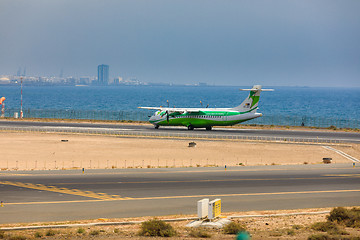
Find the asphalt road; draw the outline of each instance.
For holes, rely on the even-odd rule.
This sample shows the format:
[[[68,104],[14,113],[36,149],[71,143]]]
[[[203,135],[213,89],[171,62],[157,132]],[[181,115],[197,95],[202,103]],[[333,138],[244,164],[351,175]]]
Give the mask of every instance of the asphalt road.
[[[349,164],[282,166],[233,167],[226,170],[219,168],[135,169],[93,170],[84,172],[76,171],[0,172],[0,200],[4,202],[4,207],[0,207],[0,224],[24,222],[77,220],[82,219],[113,218],[183,214],[196,214],[196,201],[206,197],[211,199],[222,198],[222,211],[238,211],[292,209],[359,205],[360,193],[360,165],[354,168]]]
[[[242,129],[222,128],[216,127],[211,131],[207,131],[204,129],[195,129],[193,132],[184,127],[163,127],[156,129],[151,125],[110,124],[84,123],[69,123],[47,122],[14,121],[0,121],[0,128],[15,128],[13,127],[24,129],[47,129],[55,131],[60,130],[74,130],[87,132],[85,130],[104,130],[115,133],[119,131],[150,133],[166,133],[170,135],[173,134],[192,134],[201,135],[210,134],[214,136],[237,136],[260,137],[272,137],[284,139],[284,138],[305,139],[336,140],[344,142],[360,143],[360,133],[326,131],[306,131],[284,130],[272,130]]]

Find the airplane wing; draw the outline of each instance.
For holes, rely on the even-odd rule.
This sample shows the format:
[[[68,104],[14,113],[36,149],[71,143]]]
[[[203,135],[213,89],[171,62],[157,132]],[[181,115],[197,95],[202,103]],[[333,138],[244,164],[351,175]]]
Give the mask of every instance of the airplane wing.
[[[201,112],[201,109],[199,108],[175,108],[159,107],[137,107],[141,109],[157,110],[164,111],[168,111],[169,113],[173,113],[177,112],[183,114],[181,113],[190,112]]]

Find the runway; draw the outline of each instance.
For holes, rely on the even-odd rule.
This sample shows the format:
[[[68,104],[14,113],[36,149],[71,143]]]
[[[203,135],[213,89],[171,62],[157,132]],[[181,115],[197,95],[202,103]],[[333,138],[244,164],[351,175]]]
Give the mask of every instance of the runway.
[[[287,139],[287,140],[291,139],[304,141],[337,141],[353,143],[360,143],[360,133],[325,131],[319,131],[279,130],[246,129],[224,128],[216,127],[211,131],[207,131],[204,129],[196,129],[193,131],[189,131],[184,127],[163,127],[155,130],[152,125],[148,124],[141,125],[135,124],[109,124],[87,123],[70,123],[48,122],[16,121],[0,121],[0,129],[10,129],[15,128],[19,130],[40,130],[55,131],[83,132],[85,133],[102,131],[109,134],[121,132],[139,134],[151,134],[163,136],[177,136],[175,137],[182,136],[208,136],[214,138],[219,137],[226,138],[235,137],[242,138],[247,137],[251,138],[262,137],[282,140]]]
[[[359,205],[360,189],[360,167],[353,168],[350,164],[332,164],[330,165],[270,166],[242,167],[231,167],[226,170],[222,168],[184,168],[138,169],[89,170],[84,173],[78,170],[54,171],[0,172],[0,200],[4,202],[4,207],[0,207],[0,224],[24,222],[51,221],[60,221],[105,218],[116,218],[184,214],[196,214],[196,201],[206,197],[212,199],[221,198],[223,211],[228,212],[260,210],[292,209]]]

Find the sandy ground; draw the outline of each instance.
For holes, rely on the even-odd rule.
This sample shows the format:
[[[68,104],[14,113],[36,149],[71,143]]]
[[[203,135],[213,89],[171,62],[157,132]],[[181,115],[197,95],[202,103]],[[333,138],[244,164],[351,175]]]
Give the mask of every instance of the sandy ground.
[[[196,140],[196,147],[188,147],[190,140],[153,139],[143,138],[122,138],[111,136],[64,134],[44,133],[16,133],[0,132],[0,145],[1,149],[0,160],[0,170],[31,170],[84,168],[88,169],[101,168],[140,168],[155,167],[212,166],[259,165],[312,164],[322,163],[322,158],[327,157],[332,158],[334,163],[351,163],[351,161],[319,145],[308,145],[277,143],[270,143],[235,141],[214,141]],[[334,147],[360,159],[360,145],[345,145],[338,145]]]
[[[311,225],[317,222],[325,222],[327,214],[320,214],[314,215],[307,214],[303,215],[283,216],[239,218],[232,220],[243,225],[252,236],[252,240],[263,239],[306,239],[313,234],[323,234],[322,232],[318,232],[311,229]],[[105,239],[109,240],[118,239],[133,239],[137,240],[144,239],[200,239],[192,237],[190,233],[193,230],[185,226],[191,221],[170,222],[177,232],[177,236],[169,238],[143,237],[137,235],[140,229],[140,224],[130,225],[116,225],[89,227],[83,227],[85,233],[78,233],[78,228],[71,228],[53,229],[55,235],[52,237],[46,237],[47,229],[12,231],[4,232],[5,237],[12,238],[10,237],[21,236],[31,239],[33,239],[36,233],[43,235],[42,239]],[[319,209],[302,209],[292,210],[270,211],[235,212],[223,214],[223,216],[255,215],[266,214],[275,214],[302,212],[309,212],[330,211],[332,208],[323,208]],[[141,217],[143,218],[119,219],[99,219],[84,221],[53,223],[34,223],[30,225],[47,225],[75,223],[113,222],[145,221],[153,218],[151,217]],[[206,229],[205,231],[211,235],[211,239],[235,239],[235,236],[226,234],[220,229]],[[348,239],[360,236],[360,228],[347,228],[341,227],[348,232],[348,235],[342,236]],[[195,215],[180,216],[167,216],[157,218],[159,219],[165,219],[191,217],[195,217]],[[22,224],[9,224],[5,225],[0,225],[0,227],[6,227],[25,226]],[[95,231],[96,235],[92,235]]]

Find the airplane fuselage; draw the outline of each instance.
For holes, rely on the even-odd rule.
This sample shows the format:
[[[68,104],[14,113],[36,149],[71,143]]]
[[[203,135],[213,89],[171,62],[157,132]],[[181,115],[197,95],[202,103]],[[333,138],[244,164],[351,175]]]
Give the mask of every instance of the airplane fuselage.
[[[252,119],[262,116],[262,113],[250,112],[245,112],[231,111],[231,109],[198,109],[198,112],[186,112],[179,114],[166,113],[166,111],[157,111],[150,117],[149,122],[157,126],[191,126],[194,128],[210,128],[213,126],[229,126],[233,125]]]

